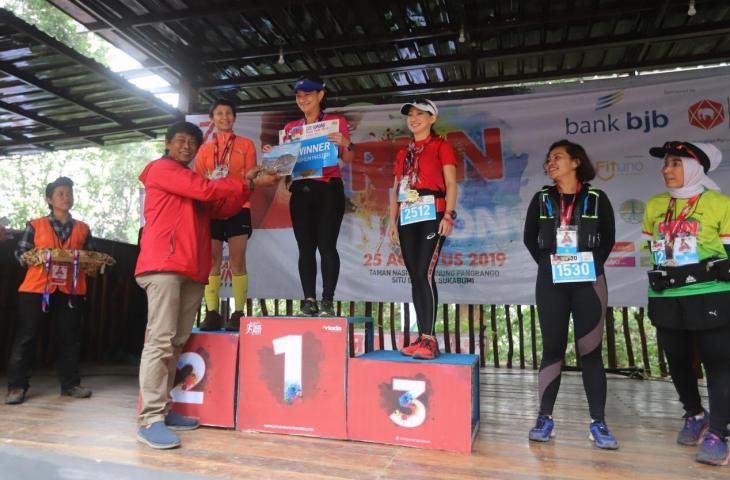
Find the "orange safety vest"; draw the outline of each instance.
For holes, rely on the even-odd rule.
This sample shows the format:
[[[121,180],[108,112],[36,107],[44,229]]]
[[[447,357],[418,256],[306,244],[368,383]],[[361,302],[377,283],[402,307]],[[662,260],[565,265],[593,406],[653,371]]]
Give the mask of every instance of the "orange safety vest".
[[[62,245],[48,217],[41,217],[30,222],[34,229],[34,242],[35,248],[61,248],[69,250],[82,250],[89,234],[89,225],[75,219],[71,234]],[[47,281],[49,282],[48,289],[49,294],[55,292],[57,288],[67,295],[71,294],[73,278],[73,265],[69,263],[52,263],[51,268],[59,266],[66,271],[66,279],[64,284],[55,284],[51,282],[44,265],[29,266],[25,278],[17,291],[28,293],[44,293]],[[86,275],[80,271],[78,273],[75,294],[83,296],[86,292]]]

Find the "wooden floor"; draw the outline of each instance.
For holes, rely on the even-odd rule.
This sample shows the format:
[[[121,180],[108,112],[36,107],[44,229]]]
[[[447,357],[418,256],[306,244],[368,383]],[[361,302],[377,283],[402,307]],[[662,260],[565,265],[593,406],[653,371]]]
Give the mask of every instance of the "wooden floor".
[[[677,446],[674,441],[682,413],[671,384],[663,381],[646,381],[610,377],[607,420],[621,443],[620,451],[597,450],[587,438],[587,410],[579,373],[565,373],[555,413],[557,437],[547,445],[527,442],[527,431],[533,424],[536,406],[536,374],[528,371],[487,369],[481,376],[481,428],[472,455],[467,455],[374,444],[263,434],[255,434],[208,428],[182,433],[183,447],[172,451],[155,451],[135,442],[136,377],[132,371],[96,368],[84,377],[84,384],[94,389],[94,397],[86,401],[59,397],[53,375],[36,375],[28,401],[21,406],[0,405],[0,478],[47,478],[160,479],[166,478],[307,479],[529,479],[533,478],[608,479],[730,479],[730,467],[708,467],[693,462],[694,449]],[[7,476],[12,470],[25,472],[22,476]]]

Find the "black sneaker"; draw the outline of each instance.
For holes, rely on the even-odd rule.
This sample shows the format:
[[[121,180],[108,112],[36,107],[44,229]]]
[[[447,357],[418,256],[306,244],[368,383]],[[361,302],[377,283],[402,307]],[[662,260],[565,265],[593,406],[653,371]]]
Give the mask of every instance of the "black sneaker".
[[[334,309],[333,300],[322,300],[320,303],[319,316],[324,317],[334,317],[336,314]]]
[[[318,316],[318,308],[316,300],[306,299],[302,301],[300,309],[300,316]]]
[[[229,319],[225,325],[225,331],[240,331],[240,319],[246,315],[241,311],[234,311]]]
[[[22,404],[25,399],[26,390],[22,388],[9,388],[5,400],[5,404]]]
[[[69,396],[75,398],[88,398],[92,396],[92,390],[88,389],[88,388],[78,385],[63,391],[61,393],[62,396]]]
[[[215,331],[223,329],[223,320],[220,314],[216,311],[206,311],[206,316],[199,326],[200,331]]]

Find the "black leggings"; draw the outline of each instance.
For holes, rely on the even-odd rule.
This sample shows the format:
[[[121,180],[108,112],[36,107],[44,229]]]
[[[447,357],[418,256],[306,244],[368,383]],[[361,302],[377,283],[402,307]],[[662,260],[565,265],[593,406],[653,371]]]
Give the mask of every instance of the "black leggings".
[[[305,298],[316,298],[316,250],[320,252],[323,283],[322,299],[332,301],[334,296],[340,269],[340,260],[337,250],[337,241],[345,209],[344,187],[341,179],[332,179],[328,182],[312,180],[302,180],[294,182],[291,187],[290,212],[294,234],[299,248],[298,270]]]
[[[707,374],[707,386],[709,397],[710,431],[723,438],[730,433],[727,428],[730,421],[730,324],[719,328],[697,331],[657,327],[658,338],[666,354],[672,379],[687,416],[695,415],[703,411],[697,378],[693,366],[693,361],[696,341],[701,361]]]
[[[536,285],[536,300],[542,337],[542,358],[538,379],[541,415],[552,415],[561,380],[561,369],[567,347],[569,320],[572,313],[575,335],[581,362],[583,383],[588,401],[590,415],[593,420],[604,421],[607,385],[605,370],[602,362],[601,347],[607,302],[607,289],[604,275],[598,276],[596,282],[582,282],[559,284],[553,284],[550,264],[540,263]]]
[[[420,334],[433,335],[438,301],[438,294],[434,274],[443,242],[443,238],[438,234],[440,222],[443,217],[443,213],[438,213],[437,219],[397,227],[404,263],[408,271],[411,282],[413,302],[417,317],[417,322]]]

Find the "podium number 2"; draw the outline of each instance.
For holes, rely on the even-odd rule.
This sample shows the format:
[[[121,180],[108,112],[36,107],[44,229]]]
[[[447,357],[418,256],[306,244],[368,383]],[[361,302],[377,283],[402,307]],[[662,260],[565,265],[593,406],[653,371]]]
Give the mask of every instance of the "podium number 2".
[[[392,387],[394,391],[405,391],[399,398],[399,407],[390,415],[390,419],[399,426],[410,428],[414,428],[419,426],[425,421],[426,415],[426,406],[418,399],[425,391],[425,382],[417,380],[393,379]]]
[[[287,403],[292,404],[296,401],[302,398],[302,335],[290,335],[278,338],[272,341],[275,355],[284,354],[284,398]]]

